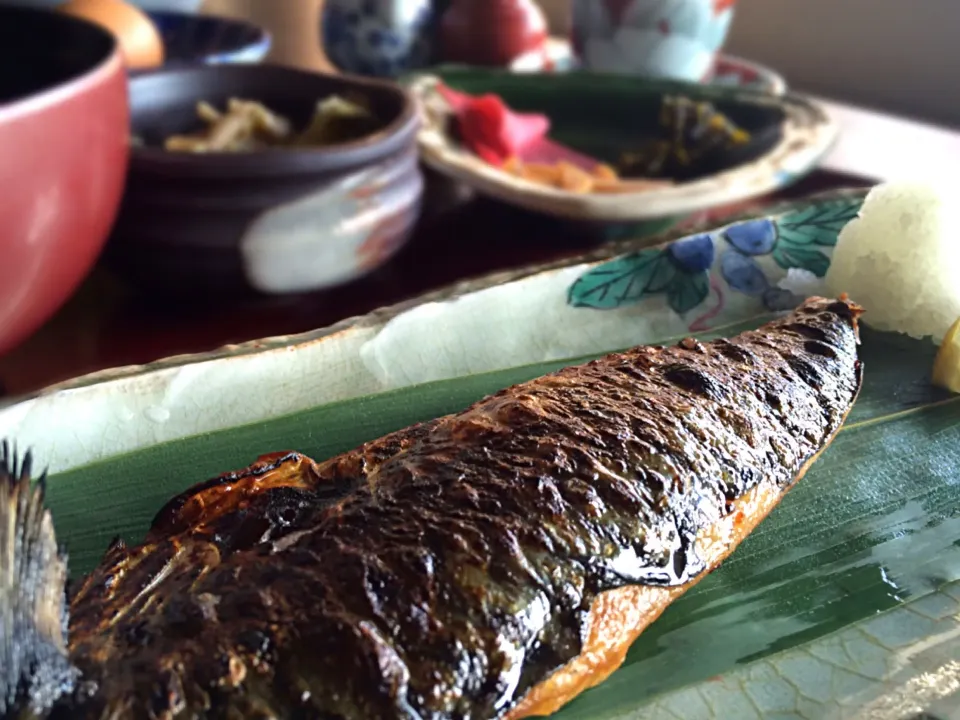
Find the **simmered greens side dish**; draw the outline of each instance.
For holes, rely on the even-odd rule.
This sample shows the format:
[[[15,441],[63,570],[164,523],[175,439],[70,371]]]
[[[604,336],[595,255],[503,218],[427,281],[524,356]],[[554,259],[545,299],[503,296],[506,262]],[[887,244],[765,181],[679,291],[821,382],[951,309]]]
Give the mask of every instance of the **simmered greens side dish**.
[[[698,102],[682,96],[664,96],[659,119],[663,135],[636,150],[623,153],[618,164],[621,174],[628,176],[661,177],[683,177],[694,172],[714,155],[745,146],[751,141],[751,134],[738,126],[709,102]]]
[[[202,101],[197,104],[197,116],[206,126],[201,132],[170,136],[163,142],[166,151],[199,153],[222,152],[228,153],[247,152],[270,148],[291,148],[324,147],[359,139],[375,131],[380,123],[362,98],[332,95],[318,102],[310,124],[301,131],[295,130],[290,120],[257,101],[234,98],[229,99],[224,110],[220,111],[209,102]]]

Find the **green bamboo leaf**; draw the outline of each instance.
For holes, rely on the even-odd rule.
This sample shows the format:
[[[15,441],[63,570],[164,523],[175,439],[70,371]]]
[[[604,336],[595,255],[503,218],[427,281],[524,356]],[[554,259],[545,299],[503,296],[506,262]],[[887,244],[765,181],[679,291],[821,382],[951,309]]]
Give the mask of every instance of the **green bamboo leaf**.
[[[805,720],[846,717],[890,717],[890,707],[925,708],[923,713],[908,716],[915,720],[951,717],[952,711],[960,706],[960,688],[933,680],[944,670],[952,677],[955,658],[960,657],[960,640],[957,636],[960,614],[960,582],[954,582],[899,606],[856,623],[830,635],[766,658],[738,666],[718,680],[712,679],[663,694],[629,716],[637,718],[700,717],[705,700],[713,718],[747,718],[790,717]],[[933,687],[948,694],[931,701],[929,690]],[[897,720],[909,717],[895,712]],[[838,713],[840,706],[848,712]]]
[[[612,309],[638,302],[645,295],[664,291],[678,272],[667,251],[650,249],[624,256],[597,266],[586,272],[573,283],[568,292],[568,303],[575,307],[587,307],[597,309]]]
[[[637,713],[658,694],[711,677],[814,640],[960,579],[960,398],[933,389],[928,378],[936,349],[932,343],[864,329],[862,349],[866,379],[861,396],[836,440],[772,514],[719,569],[673,605],[633,646],[623,667],[606,682],[582,696],[555,717],[602,719]],[[130,541],[139,541],[155,511],[172,495],[201,480],[249,464],[259,453],[296,448],[320,460],[409,424],[459,410],[488,393],[587,358],[576,358],[441,381],[309,409],[289,416],[160,445],[50,477],[48,495],[61,541],[67,545],[74,573],[90,570],[117,532]],[[721,332],[729,336],[745,328],[741,325]]]
[[[785,214],[776,220],[778,231],[778,242],[796,246],[818,245],[823,246],[835,246],[839,233],[846,224],[856,217],[863,203],[863,198],[846,198],[813,204],[803,209]]]
[[[784,269],[797,268],[807,270],[819,277],[825,276],[830,264],[830,259],[819,250],[779,245],[774,250],[772,255],[776,263]]]

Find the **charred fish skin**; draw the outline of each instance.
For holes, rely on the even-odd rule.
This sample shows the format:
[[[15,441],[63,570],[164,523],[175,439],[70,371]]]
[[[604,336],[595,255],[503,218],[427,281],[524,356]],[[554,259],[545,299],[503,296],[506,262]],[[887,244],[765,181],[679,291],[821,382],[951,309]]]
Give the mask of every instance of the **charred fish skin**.
[[[431,720],[500,718],[582,652],[593,602],[600,594],[635,584],[679,589],[708,570],[695,540],[756,487],[786,491],[837,431],[860,389],[861,369],[857,356],[857,306],[845,300],[812,299],[788,317],[732,339],[706,343],[688,340],[669,348],[640,347],[506,389],[454,415],[402,430],[320,464],[293,452],[266,457],[250,468],[209,481],[172,500],[160,513],[143,547],[115,546],[79,588],[71,603],[70,657],[85,679],[81,689],[62,698],[57,710],[76,718],[394,718]]]

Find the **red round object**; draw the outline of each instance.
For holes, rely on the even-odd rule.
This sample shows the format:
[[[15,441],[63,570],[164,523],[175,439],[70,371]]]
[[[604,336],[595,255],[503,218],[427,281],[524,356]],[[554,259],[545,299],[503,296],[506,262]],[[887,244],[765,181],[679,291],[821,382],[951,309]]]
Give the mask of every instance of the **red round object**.
[[[126,72],[116,42],[109,33],[90,23],[55,13],[15,7],[0,7],[0,238],[0,354],[8,350],[28,336],[57,311],[87,275],[105,243],[119,207],[127,170],[129,147],[129,115]]]
[[[486,66],[506,66],[522,55],[543,48],[548,37],[547,21],[542,11],[533,0],[453,0],[441,19],[440,30],[441,55],[443,61]]]

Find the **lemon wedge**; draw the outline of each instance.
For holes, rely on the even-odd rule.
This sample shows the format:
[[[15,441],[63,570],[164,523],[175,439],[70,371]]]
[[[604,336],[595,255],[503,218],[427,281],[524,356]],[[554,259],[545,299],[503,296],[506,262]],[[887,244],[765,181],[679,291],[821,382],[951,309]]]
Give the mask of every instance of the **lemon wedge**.
[[[935,359],[932,377],[934,384],[955,393],[960,393],[960,318],[958,318],[949,329],[945,336]]]

